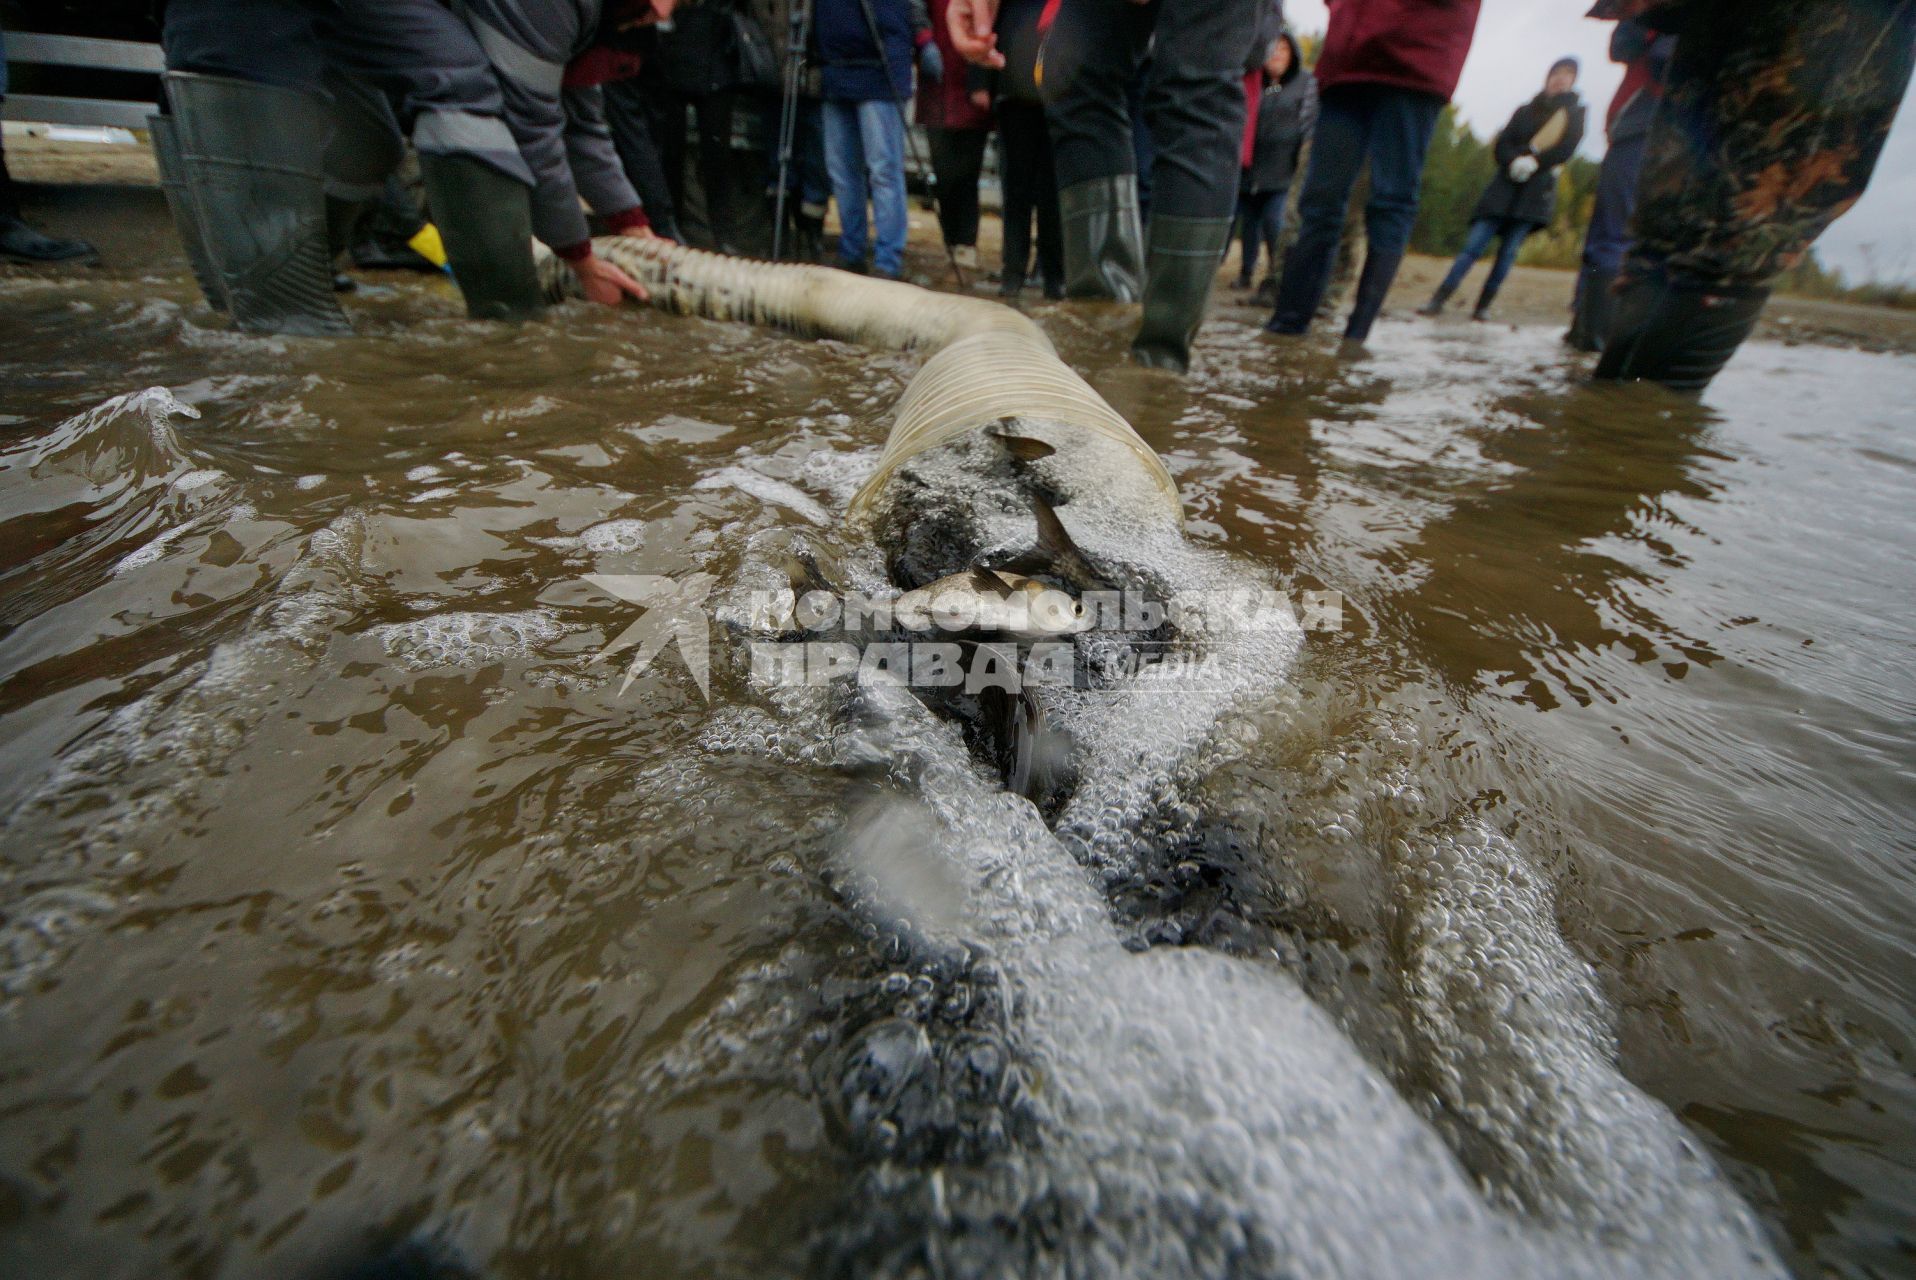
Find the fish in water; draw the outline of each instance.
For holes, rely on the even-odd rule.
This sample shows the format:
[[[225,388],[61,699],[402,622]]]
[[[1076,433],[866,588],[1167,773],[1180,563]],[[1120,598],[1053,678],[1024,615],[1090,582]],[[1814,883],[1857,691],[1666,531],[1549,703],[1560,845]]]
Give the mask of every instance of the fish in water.
[[[1082,601],[1041,580],[1018,573],[979,566],[901,595],[893,604],[893,616],[898,626],[913,632],[943,631],[1002,636],[1023,641],[1047,640],[1087,630],[1091,624]]]

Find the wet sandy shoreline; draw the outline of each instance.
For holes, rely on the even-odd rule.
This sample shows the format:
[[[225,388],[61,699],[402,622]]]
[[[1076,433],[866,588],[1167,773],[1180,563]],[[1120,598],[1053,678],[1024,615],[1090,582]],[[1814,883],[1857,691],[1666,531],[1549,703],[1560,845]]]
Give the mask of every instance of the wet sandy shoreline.
[[[7,137],[8,158],[29,217],[51,233],[89,237],[102,250],[104,265],[96,270],[138,275],[158,267],[184,270],[160,196],[151,155],[142,147],[69,142],[14,135]],[[1771,301],[1756,337],[1789,344],[1810,343],[1873,351],[1916,355],[1916,313],[1833,301],[1784,296]],[[1492,323],[1508,326],[1565,325],[1574,278],[1568,271],[1518,267],[1499,297]],[[951,280],[933,216],[914,200],[908,269],[919,283],[949,288]],[[1400,273],[1384,315],[1402,320],[1428,297],[1449,264],[1443,259],[1411,254]],[[1469,306],[1488,267],[1480,262],[1439,325],[1469,325]],[[1249,320],[1254,314],[1237,291],[1221,286],[1214,298],[1213,315]],[[1001,223],[987,210],[981,229],[981,257],[988,268],[996,265]],[[0,265],[0,280],[41,273],[45,269]],[[1235,249],[1227,261],[1227,275],[1236,271]]]

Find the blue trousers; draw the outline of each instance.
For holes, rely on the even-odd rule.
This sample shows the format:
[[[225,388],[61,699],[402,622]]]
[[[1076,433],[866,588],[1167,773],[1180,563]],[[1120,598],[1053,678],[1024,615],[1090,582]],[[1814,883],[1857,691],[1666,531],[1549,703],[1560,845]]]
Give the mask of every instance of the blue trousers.
[[[1583,246],[1582,261],[1586,268],[1613,275],[1621,266],[1630,244],[1629,223],[1636,201],[1637,182],[1643,166],[1648,140],[1648,132],[1611,144],[1602,163],[1590,221]]]
[[[1365,211],[1368,253],[1346,336],[1361,341],[1376,318],[1405,250],[1417,212],[1421,174],[1430,140],[1443,103],[1437,96],[1380,84],[1338,85],[1324,91],[1305,184],[1300,197],[1299,235],[1286,261],[1276,309],[1268,326],[1274,333],[1305,333],[1328,288],[1350,193],[1368,160],[1372,189]]]
[[[1239,199],[1239,232],[1242,245],[1239,281],[1247,284],[1252,278],[1262,247],[1268,248],[1272,272],[1276,269],[1278,247],[1285,218],[1288,190],[1284,189],[1256,192],[1242,190]]]
[[[872,267],[877,275],[896,278],[901,272],[908,227],[904,164],[904,128],[897,104],[889,100],[829,101],[823,103],[826,163],[839,212],[841,231],[838,254],[841,265],[852,266],[864,261],[868,242],[867,203],[869,198],[875,231]]]
[[[1487,250],[1492,240],[1501,238],[1500,247],[1477,304],[1479,310],[1486,308],[1497,293],[1515,262],[1523,243],[1535,224],[1515,220],[1482,218],[1473,221],[1469,226],[1464,244],[1439,288],[1439,295],[1447,296],[1459,287],[1468,271]]]

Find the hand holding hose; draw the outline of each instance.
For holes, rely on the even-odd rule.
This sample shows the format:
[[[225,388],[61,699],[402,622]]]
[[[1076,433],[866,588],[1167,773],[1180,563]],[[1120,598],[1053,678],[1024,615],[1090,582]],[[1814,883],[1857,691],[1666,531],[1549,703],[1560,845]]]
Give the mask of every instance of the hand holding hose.
[[[617,306],[628,296],[640,302],[649,300],[649,294],[644,286],[616,265],[589,252],[586,256],[569,264],[577,277],[583,294],[590,301],[605,306]]]

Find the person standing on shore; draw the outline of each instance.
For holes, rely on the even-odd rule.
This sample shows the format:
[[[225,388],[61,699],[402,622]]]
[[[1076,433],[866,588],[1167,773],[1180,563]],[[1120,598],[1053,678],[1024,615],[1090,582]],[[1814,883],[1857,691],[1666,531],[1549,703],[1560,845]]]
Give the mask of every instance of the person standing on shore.
[[[1419,314],[1435,317],[1494,239],[1500,241],[1498,253],[1475,306],[1472,319],[1484,321],[1528,234],[1549,224],[1556,210],[1558,171],[1580,145],[1585,129],[1585,108],[1574,88],[1579,68],[1576,58],[1566,57],[1551,65],[1542,92],[1515,112],[1494,143],[1494,156],[1499,168],[1481,196],[1462,247],[1445,278]]]
[[[814,0],[813,37],[821,68],[826,161],[840,222],[839,267],[860,272],[868,270],[882,278],[900,278],[909,224],[905,184],[905,123],[901,104],[911,97],[914,60],[922,56],[928,72],[937,65],[937,49],[908,0]]]
[[[1247,163],[1241,176],[1239,213],[1242,250],[1237,288],[1250,289],[1261,247],[1268,250],[1269,274],[1254,301],[1267,306],[1275,303],[1278,252],[1289,192],[1303,149],[1313,133],[1319,112],[1315,76],[1303,66],[1301,52],[1293,35],[1285,29],[1272,44],[1260,71],[1264,82],[1249,143]]]
[[[949,0],[929,0],[930,37],[939,54],[934,60],[922,55],[915,119],[926,131],[930,161],[936,178],[937,210],[942,236],[958,268],[968,273],[978,268],[979,185],[993,121],[989,97],[968,82],[968,67],[951,44],[946,16]]]
[[[1367,252],[1344,337],[1359,344],[1367,337],[1400,266],[1416,216],[1423,165],[1438,116],[1455,89],[1475,32],[1480,0],[1338,0],[1330,9],[1328,29],[1315,69],[1320,93],[1320,116],[1299,209],[1300,229],[1285,266],[1268,332],[1293,336],[1307,332],[1330,281],[1350,193],[1368,162],[1371,187],[1365,210]]]

